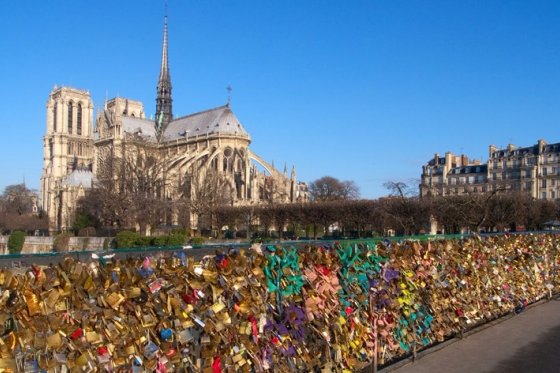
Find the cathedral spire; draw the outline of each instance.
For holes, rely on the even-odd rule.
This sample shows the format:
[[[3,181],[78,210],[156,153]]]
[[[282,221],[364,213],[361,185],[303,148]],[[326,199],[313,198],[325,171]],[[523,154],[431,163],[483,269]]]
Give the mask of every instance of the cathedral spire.
[[[158,81],[156,105],[156,127],[159,132],[173,119],[172,108],[172,96],[171,98],[172,88],[168,64],[168,38],[167,13],[164,18],[164,29],[162,53],[160,72]]]

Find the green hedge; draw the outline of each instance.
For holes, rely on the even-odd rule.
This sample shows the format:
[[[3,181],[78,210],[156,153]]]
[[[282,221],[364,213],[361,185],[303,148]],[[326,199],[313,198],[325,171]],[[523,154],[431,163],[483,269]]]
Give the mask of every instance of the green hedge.
[[[171,245],[174,246],[178,245],[182,245],[185,243],[186,239],[186,234],[179,233],[175,233],[168,236],[168,238],[167,245]]]
[[[23,247],[23,245],[25,241],[26,233],[22,231],[13,231],[9,237],[8,242],[8,250],[10,254],[19,253],[20,253]]]
[[[192,237],[189,242],[192,244],[199,245],[204,244],[206,242],[206,238],[204,237]]]
[[[142,236],[136,232],[126,231],[122,231],[117,234],[116,239],[116,248],[123,248],[144,247],[153,246],[173,246],[182,245],[186,239],[186,235],[179,233],[173,233],[169,235],[157,236],[153,237],[149,236]]]
[[[119,248],[127,248],[134,247],[137,240],[138,240],[139,236],[136,232],[127,231],[123,231],[116,234],[116,247]]]

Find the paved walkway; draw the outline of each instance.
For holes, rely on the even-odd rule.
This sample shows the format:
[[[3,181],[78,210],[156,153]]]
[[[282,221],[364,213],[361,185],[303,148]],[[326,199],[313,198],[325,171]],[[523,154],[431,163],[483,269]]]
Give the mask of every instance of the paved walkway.
[[[492,373],[505,372],[509,373],[522,372],[560,372],[560,300],[555,300],[537,305],[526,310],[522,313],[483,330],[469,335],[462,340],[448,344],[439,350],[420,355],[419,359],[399,368],[391,367],[386,368],[382,372],[407,373],[414,373],[431,372],[444,373],[481,372]]]

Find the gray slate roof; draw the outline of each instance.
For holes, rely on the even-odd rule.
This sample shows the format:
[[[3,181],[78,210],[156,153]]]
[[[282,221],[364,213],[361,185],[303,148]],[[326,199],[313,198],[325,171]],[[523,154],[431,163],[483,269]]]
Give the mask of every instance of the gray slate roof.
[[[122,119],[122,131],[127,133],[134,134],[138,134],[144,137],[155,139],[156,137],[155,126],[155,122],[152,120],[133,117],[123,116]]]
[[[63,185],[73,186],[77,187],[81,185],[86,188],[91,188],[94,177],[92,171],[88,170],[76,169],[69,174],[63,181]]]
[[[189,137],[218,133],[223,134],[240,136],[250,138],[248,134],[228,105],[224,105],[216,108],[182,117],[175,119],[168,124],[164,131],[163,140],[166,141],[185,138],[188,132]]]
[[[477,165],[470,165],[459,167],[452,168],[449,173],[449,175],[456,174],[481,174],[486,175],[487,173],[488,165],[486,164],[481,164]]]

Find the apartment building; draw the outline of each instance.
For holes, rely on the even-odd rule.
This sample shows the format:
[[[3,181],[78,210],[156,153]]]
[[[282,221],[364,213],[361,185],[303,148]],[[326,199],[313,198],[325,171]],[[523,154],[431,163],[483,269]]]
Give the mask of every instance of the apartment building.
[[[493,145],[489,146],[489,158],[486,164],[476,161],[470,161],[465,155],[457,156],[449,152],[443,158],[437,154],[423,166],[420,187],[420,196],[435,196],[458,195],[473,193],[482,193],[501,190],[522,191],[538,199],[548,199],[555,200],[559,198],[560,186],[559,182],[560,158],[560,143],[547,144],[545,140],[539,140],[534,146],[516,148],[512,143],[504,149],[498,149]]]

